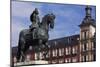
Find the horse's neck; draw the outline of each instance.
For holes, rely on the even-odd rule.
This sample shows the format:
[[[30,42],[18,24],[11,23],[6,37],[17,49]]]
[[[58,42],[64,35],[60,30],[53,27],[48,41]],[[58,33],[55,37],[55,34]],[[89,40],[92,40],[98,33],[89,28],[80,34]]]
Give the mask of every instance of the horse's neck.
[[[48,30],[49,28],[49,24],[46,23],[48,22],[42,22],[40,26],[42,28]]]

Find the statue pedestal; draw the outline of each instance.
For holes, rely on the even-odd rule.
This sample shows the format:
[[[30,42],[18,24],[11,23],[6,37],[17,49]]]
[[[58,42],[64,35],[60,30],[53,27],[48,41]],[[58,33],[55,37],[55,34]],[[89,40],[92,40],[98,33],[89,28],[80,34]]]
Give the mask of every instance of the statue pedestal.
[[[48,61],[42,60],[37,60],[33,61],[28,61],[22,62],[14,63],[14,66],[24,66],[37,65],[48,64]]]

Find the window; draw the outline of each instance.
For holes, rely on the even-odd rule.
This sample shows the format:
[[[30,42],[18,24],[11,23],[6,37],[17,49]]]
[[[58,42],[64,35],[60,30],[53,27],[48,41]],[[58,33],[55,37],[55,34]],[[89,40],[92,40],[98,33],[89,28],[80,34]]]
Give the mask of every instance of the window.
[[[55,56],[55,52],[56,51],[52,50],[53,56]]]
[[[80,33],[83,34],[81,36],[82,38],[80,39],[84,39],[84,32]]]
[[[54,41],[54,44],[57,45],[57,41]]]
[[[65,61],[67,63],[71,62],[71,59],[70,58],[66,58]]]
[[[97,55],[93,54],[91,56],[91,61],[96,61],[96,56]]]
[[[64,59],[59,59],[59,63],[63,63],[64,61]]]
[[[66,55],[68,55],[68,48],[66,48]]]
[[[82,47],[82,51],[84,51],[84,45],[82,43],[81,49]]]
[[[68,54],[71,54],[71,47],[69,47],[68,52]]]
[[[82,56],[80,55],[79,60],[81,63],[82,59]]]
[[[91,61],[93,61],[93,54],[91,54]]]
[[[72,62],[71,61],[70,57],[68,62]]]
[[[77,62],[77,58],[72,58],[72,62]]]
[[[86,61],[89,61],[89,55],[86,55]]]
[[[18,62],[17,61],[16,57],[13,58],[14,63]]]
[[[79,49],[77,45],[75,48],[75,53],[78,53]]]
[[[64,48],[60,48],[59,51],[59,56],[63,56],[64,54]]]
[[[61,49],[59,47],[59,56],[61,56]]]
[[[42,52],[40,52],[40,59],[42,59]]]
[[[53,51],[53,56],[57,56],[57,49],[56,49],[54,50]]]
[[[65,55],[64,54],[64,48],[62,48],[61,51],[61,56]]]
[[[35,53],[35,60],[37,60],[37,53]]]
[[[81,61],[84,61],[84,56],[82,56],[81,59]]]
[[[80,40],[80,38],[77,38],[77,40]]]
[[[82,56],[84,57],[84,62],[86,62],[87,58],[86,56]]]
[[[90,44],[86,43],[86,50],[89,50],[89,45]]]
[[[92,49],[93,51],[96,47],[95,42],[92,42]]]
[[[57,49],[55,49],[55,56],[57,56]]]
[[[26,61],[30,61],[30,55],[27,55],[26,57]]]
[[[93,43],[94,47],[93,45],[94,49],[96,49],[96,42],[94,41]]]
[[[82,60],[80,61],[86,62],[86,55],[84,55],[83,57],[82,55]]]
[[[90,62],[92,59],[92,54],[89,54],[89,58],[88,56]]]
[[[86,32],[84,32],[84,39],[86,39]]]
[[[75,54],[76,52],[75,51],[75,47],[72,48],[72,53]]]
[[[71,37],[68,37],[67,39],[67,43],[70,44],[71,42]]]
[[[81,33],[83,34],[81,35],[82,39],[86,39],[88,36],[88,32],[86,31]]]
[[[82,46],[83,51],[86,51],[87,47],[87,44],[85,42]]]
[[[66,63],[71,62],[71,59],[70,58],[66,58],[65,61]]]
[[[96,56],[97,55],[93,54],[93,61],[96,61]]]
[[[69,45],[69,38],[67,38],[67,41]]]
[[[89,56],[88,55],[84,55],[83,57],[82,55],[81,61],[85,62],[88,61],[89,61]]]
[[[68,61],[68,59],[65,59],[66,64]]]

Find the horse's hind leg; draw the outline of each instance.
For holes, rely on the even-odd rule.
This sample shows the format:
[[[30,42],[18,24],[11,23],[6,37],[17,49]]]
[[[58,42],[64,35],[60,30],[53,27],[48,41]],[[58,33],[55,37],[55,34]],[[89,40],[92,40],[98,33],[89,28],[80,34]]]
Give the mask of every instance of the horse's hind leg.
[[[25,55],[23,51],[21,53],[22,57],[21,55],[21,62],[24,62],[25,60]]]
[[[26,58],[26,52],[29,47],[28,45],[24,45],[23,51],[21,52],[22,56],[22,60],[20,61],[24,62]]]
[[[17,57],[17,62],[21,61],[20,60],[20,58],[21,50],[19,48],[17,52],[17,56],[16,59]]]
[[[15,58],[17,58],[17,62],[21,61],[20,60],[21,54],[21,46],[20,41],[19,41],[17,53],[17,57]]]
[[[40,60],[40,54],[42,42],[41,38],[38,42],[38,51],[37,56],[37,60]]]
[[[46,57],[48,54],[49,49],[48,44],[48,42],[44,42],[43,46],[44,44],[45,48],[46,49],[44,55],[43,53],[45,60],[46,58]]]

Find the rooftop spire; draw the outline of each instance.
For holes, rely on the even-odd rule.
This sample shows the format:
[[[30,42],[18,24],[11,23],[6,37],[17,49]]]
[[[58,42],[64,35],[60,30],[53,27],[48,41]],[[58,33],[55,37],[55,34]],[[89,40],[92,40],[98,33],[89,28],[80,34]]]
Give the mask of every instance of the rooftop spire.
[[[89,18],[90,17],[91,19],[91,13],[92,9],[88,4],[85,9],[86,13],[86,17]]]
[[[84,26],[92,24],[94,27],[95,25],[94,21],[95,23],[95,21],[92,17],[91,13],[92,9],[91,6],[87,5],[85,8],[85,13],[86,13],[85,17],[82,22],[79,26],[82,27],[80,26]]]

